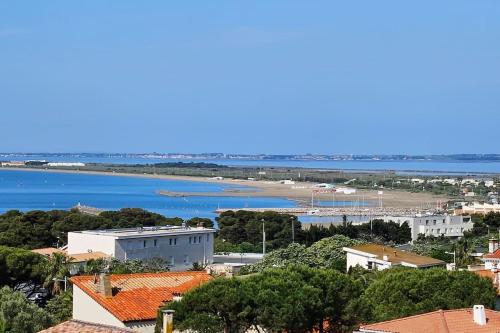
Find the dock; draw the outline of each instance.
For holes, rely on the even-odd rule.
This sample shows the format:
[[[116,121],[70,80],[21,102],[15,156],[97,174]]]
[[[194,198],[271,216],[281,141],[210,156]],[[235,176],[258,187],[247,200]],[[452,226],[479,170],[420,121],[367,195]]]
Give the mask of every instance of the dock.
[[[95,216],[97,216],[105,210],[94,207],[82,205],[79,203],[71,209],[75,209],[81,213],[84,214]]]
[[[319,207],[315,208],[307,207],[297,207],[293,208],[249,208],[231,209],[221,208],[214,211],[218,214],[228,211],[247,210],[245,211],[260,212],[273,211],[273,212],[289,214],[299,216],[309,215],[310,216],[341,216],[345,215],[352,216],[373,216],[396,215],[412,215],[420,213],[420,209],[396,208],[385,208],[373,207],[369,208],[343,207],[327,208],[329,207]]]

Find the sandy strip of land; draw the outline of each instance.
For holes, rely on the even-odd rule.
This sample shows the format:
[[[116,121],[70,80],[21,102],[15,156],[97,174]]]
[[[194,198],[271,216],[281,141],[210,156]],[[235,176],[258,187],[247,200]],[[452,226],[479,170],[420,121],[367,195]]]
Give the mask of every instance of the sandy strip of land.
[[[4,167],[0,170],[11,170],[31,172],[41,172],[62,173],[135,177],[159,179],[188,181],[246,186],[254,188],[247,190],[229,189],[223,192],[173,192],[166,188],[159,188],[158,193],[169,196],[232,196],[255,197],[279,197],[297,201],[301,205],[306,206],[310,204],[313,183],[305,182],[297,182],[294,184],[281,184],[277,182],[227,179],[219,179],[202,177],[186,176],[141,174],[110,172],[48,169],[22,168]],[[435,208],[438,202],[445,202],[450,199],[445,196],[438,196],[425,192],[415,193],[398,190],[391,190],[383,189],[383,195],[378,194],[379,189],[372,190],[357,190],[355,194],[325,193],[314,193],[314,200],[334,201],[354,201],[365,202],[377,206],[381,198],[384,207],[405,208]]]

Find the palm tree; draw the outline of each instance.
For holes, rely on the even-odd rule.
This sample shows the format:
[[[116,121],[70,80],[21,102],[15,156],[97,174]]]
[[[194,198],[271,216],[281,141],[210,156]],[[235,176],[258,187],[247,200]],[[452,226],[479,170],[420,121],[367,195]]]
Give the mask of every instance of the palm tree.
[[[53,295],[57,294],[61,292],[61,280],[67,277],[69,273],[69,268],[70,258],[64,254],[60,253],[54,253],[48,258],[43,267],[44,279],[43,287],[50,291],[51,294]]]

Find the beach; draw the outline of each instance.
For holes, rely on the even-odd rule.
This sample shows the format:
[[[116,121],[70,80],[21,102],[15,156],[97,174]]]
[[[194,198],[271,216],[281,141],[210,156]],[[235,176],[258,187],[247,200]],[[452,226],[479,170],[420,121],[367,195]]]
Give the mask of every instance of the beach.
[[[141,174],[115,172],[68,170],[49,168],[24,168],[4,167],[0,170],[10,170],[32,172],[40,172],[99,175],[126,177],[136,177],[154,179],[200,182],[215,184],[224,184],[251,187],[247,189],[232,189],[221,192],[181,192],[171,191],[167,188],[158,188],[157,192],[162,195],[177,197],[193,197],[197,196],[224,197],[257,197],[284,198],[296,201],[301,206],[305,207],[311,204],[311,193],[315,183],[305,182],[296,182],[292,184],[282,184],[277,182],[254,180],[227,179],[188,176]],[[411,209],[435,208],[438,203],[446,202],[450,199],[445,196],[439,196],[423,192],[415,193],[404,191],[375,188],[371,190],[356,190],[355,194],[331,193],[314,193],[314,201],[319,200],[324,202],[343,201],[357,201],[361,204],[365,204],[373,206],[379,206],[381,202],[384,207]],[[379,191],[384,192],[380,196]]]

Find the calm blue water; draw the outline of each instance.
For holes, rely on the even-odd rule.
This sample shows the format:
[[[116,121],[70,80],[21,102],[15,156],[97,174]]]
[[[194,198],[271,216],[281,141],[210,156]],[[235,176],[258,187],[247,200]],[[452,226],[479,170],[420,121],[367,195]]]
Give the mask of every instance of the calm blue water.
[[[137,207],[162,214],[169,217],[176,216],[184,218],[190,218],[195,216],[215,218],[213,211],[219,207],[224,208],[265,207],[295,207],[296,203],[290,200],[274,198],[236,197],[189,197],[183,198],[162,196],[155,193],[160,189],[164,190],[188,192],[213,192],[231,188],[242,188],[237,186],[198,182],[186,181],[152,179],[137,177],[129,177],[39,172],[0,170],[0,212],[15,209],[25,211],[39,209],[43,210],[60,209],[68,209],[79,203],[104,209],[113,210],[128,207]]]
[[[480,162],[476,161],[472,162],[454,161],[378,161],[374,160],[364,161],[300,161],[276,160],[245,160],[223,159],[207,160],[209,159],[176,159],[154,158],[116,157],[104,158],[106,157],[77,157],[55,156],[37,156],[36,159],[45,159],[49,161],[96,163],[131,164],[142,164],[168,162],[200,162],[215,163],[223,165],[236,166],[251,166],[297,167],[321,169],[356,170],[391,170],[403,174],[431,174],[444,172],[448,174],[481,173],[500,173],[500,162]],[[25,156],[9,156],[4,158],[10,160],[23,160],[30,159]]]

